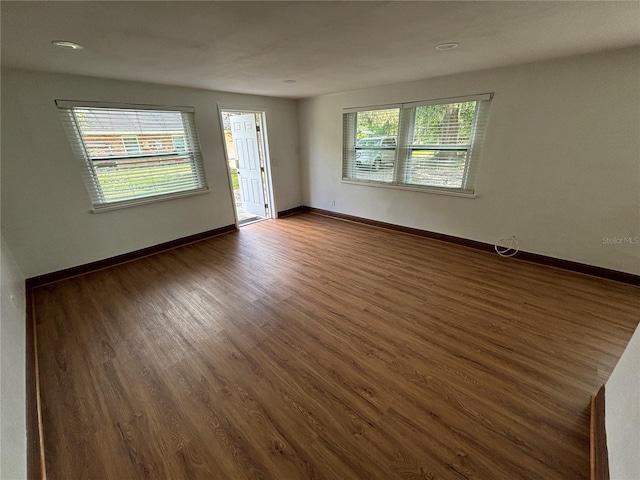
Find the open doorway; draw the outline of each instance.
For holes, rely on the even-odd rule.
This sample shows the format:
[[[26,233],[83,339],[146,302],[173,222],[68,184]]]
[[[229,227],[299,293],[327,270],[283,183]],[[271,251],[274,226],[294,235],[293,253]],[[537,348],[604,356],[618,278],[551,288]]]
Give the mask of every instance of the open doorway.
[[[265,115],[265,111],[246,111],[226,109],[220,109],[230,179],[238,227],[258,221],[273,217],[273,198],[271,185]]]

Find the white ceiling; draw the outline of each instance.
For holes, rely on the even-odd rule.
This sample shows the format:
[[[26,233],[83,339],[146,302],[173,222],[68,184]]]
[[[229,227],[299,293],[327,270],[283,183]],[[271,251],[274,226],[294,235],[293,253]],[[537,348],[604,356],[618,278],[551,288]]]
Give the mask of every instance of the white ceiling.
[[[427,2],[297,2],[188,2],[184,1],[142,2],[59,2],[1,1],[2,66],[238,92],[298,98],[577,54],[640,44],[640,2],[579,1],[513,2]],[[85,50],[71,51],[51,46],[51,40],[70,40],[84,45]],[[458,42],[461,46],[446,53],[433,48],[442,42]],[[286,79],[295,79],[295,84],[282,83]]]

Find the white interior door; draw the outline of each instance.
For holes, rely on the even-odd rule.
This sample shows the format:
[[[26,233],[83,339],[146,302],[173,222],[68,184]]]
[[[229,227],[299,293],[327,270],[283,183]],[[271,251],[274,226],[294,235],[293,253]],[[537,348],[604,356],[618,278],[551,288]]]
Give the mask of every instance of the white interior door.
[[[260,164],[257,133],[256,123],[254,114],[230,116],[230,123],[235,152],[238,162],[238,177],[243,211],[264,217],[266,216],[266,211],[263,184],[262,171]]]

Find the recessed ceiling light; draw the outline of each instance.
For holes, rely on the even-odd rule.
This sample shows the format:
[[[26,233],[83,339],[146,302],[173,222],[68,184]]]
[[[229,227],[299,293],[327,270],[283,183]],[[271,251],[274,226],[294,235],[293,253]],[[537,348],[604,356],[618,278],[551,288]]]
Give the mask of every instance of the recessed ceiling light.
[[[455,48],[459,46],[459,44],[457,43],[451,42],[449,43],[444,43],[436,46],[435,48],[438,50],[442,50],[442,51],[446,50],[450,50]]]
[[[287,79],[282,82],[285,83],[292,84],[298,82],[295,80],[291,79]]]
[[[57,40],[59,41],[52,41],[51,43],[55,46],[62,48],[70,49],[75,50],[83,49],[83,46],[77,43],[68,41],[63,41]]]

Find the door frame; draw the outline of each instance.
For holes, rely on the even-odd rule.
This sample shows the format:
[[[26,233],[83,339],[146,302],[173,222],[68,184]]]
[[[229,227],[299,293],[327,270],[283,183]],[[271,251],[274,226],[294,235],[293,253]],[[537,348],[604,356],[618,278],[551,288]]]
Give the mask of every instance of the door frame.
[[[236,108],[218,103],[218,115],[222,137],[223,148],[225,157],[225,165],[234,214],[236,227],[239,228],[238,212],[236,207],[229,163],[229,153],[227,149],[222,112],[234,112],[246,114],[255,114],[259,115],[260,121],[260,139],[263,155],[262,161],[264,161],[266,190],[266,197],[268,204],[268,215],[264,218],[277,219],[277,211],[273,187],[271,163],[267,122],[268,108],[249,108],[245,107],[241,108]]]

